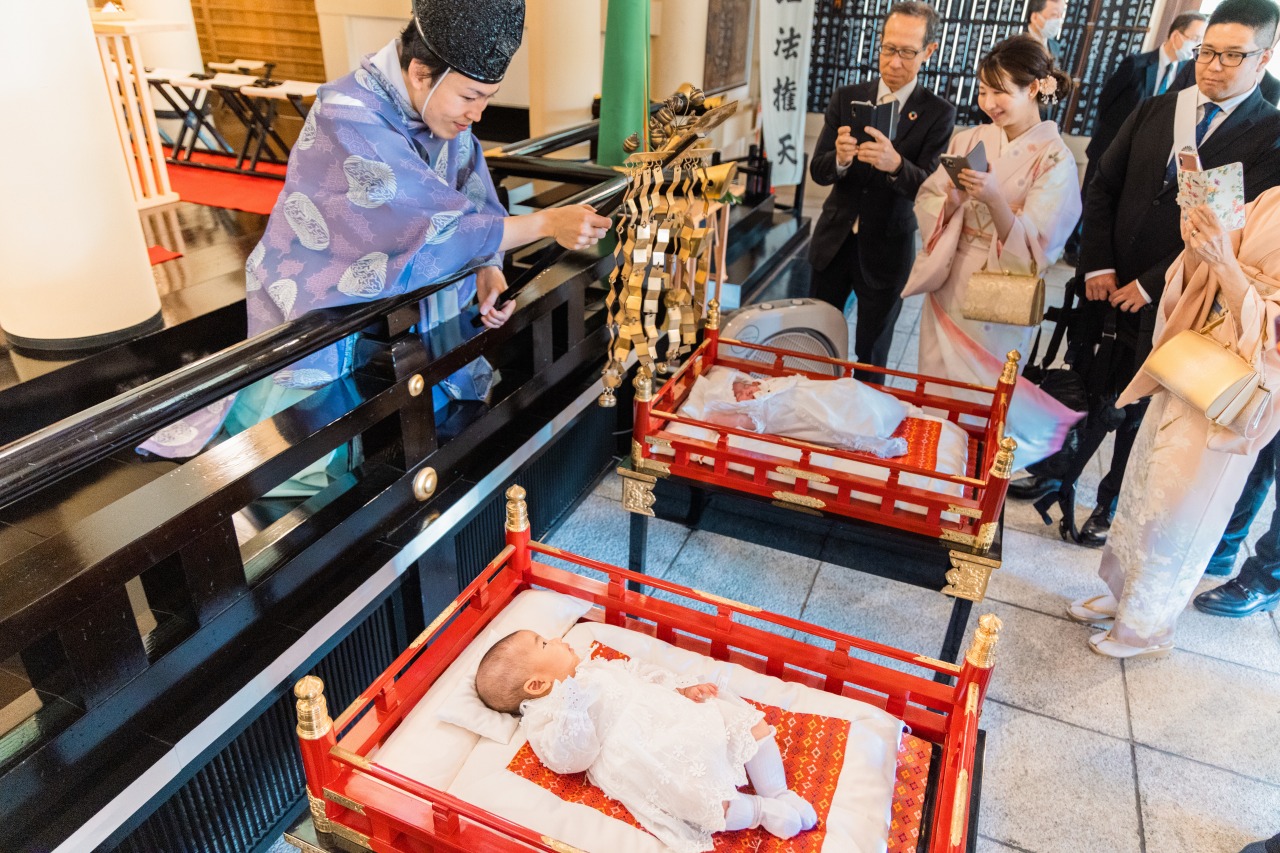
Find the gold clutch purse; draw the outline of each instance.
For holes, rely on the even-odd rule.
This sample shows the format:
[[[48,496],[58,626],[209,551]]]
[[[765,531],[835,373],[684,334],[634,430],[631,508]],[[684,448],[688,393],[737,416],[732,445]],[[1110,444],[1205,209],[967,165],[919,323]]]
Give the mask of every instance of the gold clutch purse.
[[[1214,423],[1250,438],[1251,428],[1257,426],[1259,410],[1269,399],[1271,391],[1263,386],[1261,373],[1241,356],[1209,336],[1209,332],[1220,320],[1200,331],[1186,330],[1178,333],[1152,352],[1142,369],[1170,392],[1191,406],[1202,412]]]
[[[974,321],[1031,327],[1040,325],[1044,315],[1045,282],[1034,270],[1030,275],[982,271],[970,275],[962,309],[962,317]]]

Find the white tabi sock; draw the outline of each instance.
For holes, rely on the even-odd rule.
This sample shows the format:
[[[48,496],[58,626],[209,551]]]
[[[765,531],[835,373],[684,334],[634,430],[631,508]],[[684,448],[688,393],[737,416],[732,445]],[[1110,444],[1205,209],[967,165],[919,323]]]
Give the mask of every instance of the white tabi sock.
[[[811,804],[792,791],[788,790],[785,770],[774,731],[767,737],[758,742],[758,751],[745,765],[747,775],[756,791],[760,796],[782,802],[790,806],[800,815],[802,827],[806,831],[817,825],[817,815]]]
[[[768,799],[757,796],[739,793],[729,804],[725,816],[725,831],[732,831],[755,828],[762,826],[771,834],[784,839],[793,837],[801,831],[802,825],[799,813],[789,805],[777,799]]]

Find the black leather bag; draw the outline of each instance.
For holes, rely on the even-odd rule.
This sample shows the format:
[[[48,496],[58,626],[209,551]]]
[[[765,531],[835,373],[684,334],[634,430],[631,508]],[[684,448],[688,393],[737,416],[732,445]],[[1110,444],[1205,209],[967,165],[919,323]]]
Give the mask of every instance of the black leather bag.
[[[1084,377],[1070,366],[1052,367],[1075,312],[1075,301],[1081,282],[1075,278],[1067,285],[1062,306],[1048,309],[1044,317],[1055,324],[1044,358],[1037,364],[1041,334],[1038,330],[1023,376],[1066,407],[1078,412],[1087,412],[1089,408],[1089,395]],[[1084,422],[1083,418],[1071,428],[1058,452],[1028,467],[1028,472],[1038,477],[1060,479],[1070,470],[1071,464],[1080,447],[1080,436]]]

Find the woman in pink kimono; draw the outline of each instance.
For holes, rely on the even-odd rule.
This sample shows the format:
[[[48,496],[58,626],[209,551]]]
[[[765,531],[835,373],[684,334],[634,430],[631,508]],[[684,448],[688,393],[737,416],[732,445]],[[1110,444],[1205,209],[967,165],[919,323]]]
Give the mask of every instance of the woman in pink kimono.
[[[1027,353],[1036,328],[971,321],[961,315],[970,276],[983,270],[1024,274],[1044,271],[1058,259],[1081,211],[1078,169],[1054,122],[1040,120],[1040,105],[1066,95],[1071,79],[1054,65],[1041,43],[1025,34],[997,43],[979,65],[979,105],[992,122],[955,134],[947,153],[966,156],[981,142],[990,171],[962,170],[958,188],[942,166],[920,187],[915,206],[924,244],[902,295],[927,293],[921,319],[918,370],[923,374],[986,385],[995,384],[1009,350]],[[1071,424],[1080,418],[1025,381],[1019,381],[1006,431],[1019,442],[1018,463],[1025,466],[1056,452]]]
[[[1259,411],[1246,437],[1239,426],[1220,426],[1158,384],[1149,374],[1140,371],[1116,402],[1119,407],[1151,394],[1151,402],[1135,442],[1115,516],[1098,572],[1109,592],[1074,602],[1066,611],[1072,619],[1109,628],[1090,637],[1091,648],[1101,654],[1122,658],[1165,655],[1173,648],[1174,625],[1193,593],[1222,534],[1259,451],[1280,431],[1280,395],[1275,395]],[[1247,207],[1245,228],[1227,233],[1209,207],[1188,210],[1182,225],[1186,248],[1169,270],[1154,333],[1155,349],[1186,329],[1209,329],[1212,338],[1261,370],[1265,385],[1274,389],[1280,368],[1274,330],[1280,316],[1280,188],[1268,190]]]

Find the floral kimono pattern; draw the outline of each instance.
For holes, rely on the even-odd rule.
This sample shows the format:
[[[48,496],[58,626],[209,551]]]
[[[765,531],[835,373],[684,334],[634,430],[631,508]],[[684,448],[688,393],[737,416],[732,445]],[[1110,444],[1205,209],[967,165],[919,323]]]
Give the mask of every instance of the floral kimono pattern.
[[[1280,431],[1280,402],[1274,397],[1258,434],[1248,440],[1214,424],[1203,414],[1159,386],[1148,374],[1140,372],[1116,404],[1123,405],[1151,393],[1151,402],[1135,440],[1115,516],[1098,572],[1120,604],[1109,636],[1128,645],[1143,647],[1171,641],[1177,616],[1185,609],[1224,531],[1259,451]],[[1261,367],[1271,386],[1280,374],[1280,359],[1274,336],[1280,303],[1280,189],[1267,190],[1248,207],[1245,229],[1231,234],[1240,265],[1251,285],[1238,320],[1230,315],[1210,333],[1217,341]],[[1203,327],[1206,320],[1224,314],[1215,279],[1207,266],[1185,253],[1169,269],[1154,336],[1157,347],[1183,329]]]
[[[986,204],[963,197],[941,166],[921,187],[914,205],[925,245],[914,265],[903,295],[928,294],[922,311],[918,368],[920,373],[989,386],[997,381],[1009,350],[1016,350],[1026,359],[1036,329],[964,319],[962,309],[970,275],[983,270],[1021,274],[1044,271],[1059,258],[1082,209],[1077,166],[1053,122],[1043,121],[1010,142],[1001,127],[984,125],[957,133],[950,144],[949,154],[966,154],[982,142],[991,168],[1016,218],[1008,237],[1001,242]],[[1013,400],[1006,431],[1018,441],[1017,463],[1022,467],[1057,452],[1070,426],[1081,417],[1020,378]]]

